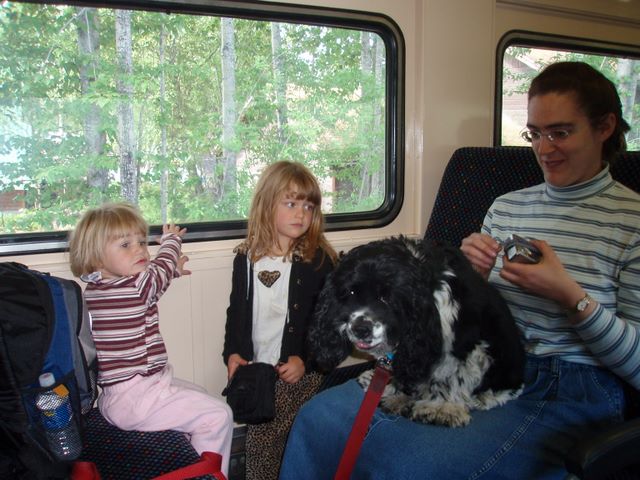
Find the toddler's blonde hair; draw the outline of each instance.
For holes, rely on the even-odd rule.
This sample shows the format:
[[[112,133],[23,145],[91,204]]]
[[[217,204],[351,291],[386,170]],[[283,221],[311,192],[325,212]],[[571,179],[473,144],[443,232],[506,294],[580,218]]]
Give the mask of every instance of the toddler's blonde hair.
[[[147,235],[148,225],[137,208],[129,203],[106,203],[99,207],[86,211],[71,234],[69,240],[69,249],[70,267],[73,274],[78,277],[98,270],[102,264],[105,247],[109,241],[131,232]]]

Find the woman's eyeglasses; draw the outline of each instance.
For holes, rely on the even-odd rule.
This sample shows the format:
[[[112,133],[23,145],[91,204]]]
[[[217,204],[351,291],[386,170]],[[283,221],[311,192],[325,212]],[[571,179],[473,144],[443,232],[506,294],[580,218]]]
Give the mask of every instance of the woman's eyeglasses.
[[[530,143],[539,142],[543,136],[547,138],[549,142],[553,143],[562,141],[569,137],[573,132],[569,130],[563,129],[557,129],[545,132],[534,130],[525,130],[520,133],[521,137],[526,141]]]

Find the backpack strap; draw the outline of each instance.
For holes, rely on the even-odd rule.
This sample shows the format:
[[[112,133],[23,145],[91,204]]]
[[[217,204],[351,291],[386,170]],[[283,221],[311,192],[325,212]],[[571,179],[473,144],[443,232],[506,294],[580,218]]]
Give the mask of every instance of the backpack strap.
[[[63,292],[58,280],[48,275],[42,275],[42,277],[48,285],[50,289],[53,302],[55,317],[53,332],[50,345],[42,371],[45,372],[52,372],[58,381],[74,369],[73,358],[73,354],[71,344],[72,334],[75,338],[76,332],[71,332],[66,305]]]

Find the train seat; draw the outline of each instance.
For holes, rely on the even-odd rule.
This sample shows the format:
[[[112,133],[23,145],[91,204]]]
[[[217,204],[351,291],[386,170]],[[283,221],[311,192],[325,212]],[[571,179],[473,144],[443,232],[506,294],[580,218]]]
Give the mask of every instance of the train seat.
[[[142,480],[149,479],[184,468],[197,462],[201,458],[183,433],[173,430],[147,432],[122,430],[108,423],[100,413],[98,408],[94,408],[85,416],[85,436],[83,451],[80,460],[94,463],[102,480]],[[244,458],[243,445],[240,445],[241,427],[234,429],[231,451],[228,480],[244,480]],[[205,475],[197,478],[213,480],[213,475]]]
[[[530,147],[464,147],[455,151],[445,169],[424,238],[434,242],[459,246],[463,238],[480,230],[486,211],[497,196],[542,182],[543,177]],[[564,461],[569,474],[568,479],[640,479],[640,461],[637,454],[640,449],[640,423],[639,394],[630,387],[628,397],[630,405],[629,420],[606,431],[597,433],[576,445]],[[611,171],[613,177],[633,190],[640,192],[640,152],[625,152],[612,166]]]

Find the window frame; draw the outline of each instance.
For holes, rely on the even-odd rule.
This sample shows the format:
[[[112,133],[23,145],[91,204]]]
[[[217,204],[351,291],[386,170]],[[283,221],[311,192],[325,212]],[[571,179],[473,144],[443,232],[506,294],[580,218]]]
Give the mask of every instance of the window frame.
[[[153,11],[167,13],[231,17],[252,20],[287,22],[368,31],[379,35],[385,44],[386,55],[385,78],[385,187],[383,204],[375,210],[351,213],[331,213],[325,215],[326,231],[337,231],[383,227],[389,224],[398,216],[404,201],[404,183],[405,161],[404,145],[405,133],[405,43],[401,28],[385,14],[336,8],[246,0],[161,0],[103,1],[47,0],[43,1],[25,0],[14,0],[24,3],[52,4],[117,9]],[[59,252],[67,250],[68,231],[9,234],[0,234],[0,256]],[[246,235],[247,219],[241,220],[191,223],[183,225],[188,229],[184,243],[242,238]],[[161,233],[161,225],[151,225],[149,235],[154,236]]]
[[[496,50],[495,65],[494,116],[493,146],[502,146],[502,112],[503,100],[502,96],[503,86],[503,71],[504,55],[507,48],[511,46],[538,48],[546,48],[558,50],[563,50],[588,54],[640,58],[640,46],[622,43],[608,42],[589,39],[523,30],[510,30],[503,35],[498,42]]]

